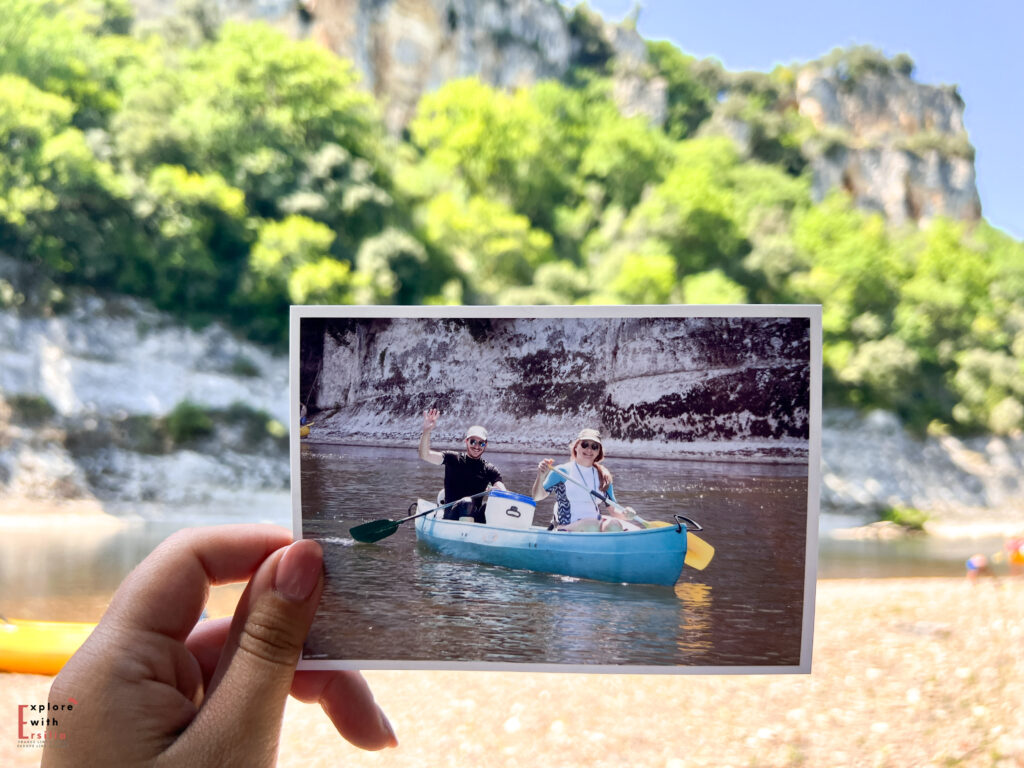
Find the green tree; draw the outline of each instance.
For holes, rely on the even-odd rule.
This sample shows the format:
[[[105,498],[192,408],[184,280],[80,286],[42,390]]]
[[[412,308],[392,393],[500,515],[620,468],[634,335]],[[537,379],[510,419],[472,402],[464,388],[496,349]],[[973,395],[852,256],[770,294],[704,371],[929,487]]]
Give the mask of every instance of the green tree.
[[[252,239],[243,193],[215,174],[203,175],[191,173],[179,166],[161,166],[154,170],[137,205],[153,238],[153,248],[137,268],[138,283],[133,282],[131,288],[139,293],[148,289],[157,306],[181,312],[197,321],[203,321],[220,314],[234,295],[244,268]]]
[[[923,359],[943,365],[949,364],[956,349],[969,336],[976,317],[984,316],[990,305],[989,286],[992,275],[987,253],[969,245],[964,239],[964,231],[961,225],[941,220],[935,222],[919,237],[914,239],[910,254],[911,272],[902,284],[894,320],[898,334],[921,353]]]
[[[412,141],[425,155],[424,160],[463,182],[471,196],[495,197],[529,218],[534,226],[551,230],[554,209],[569,195],[572,175],[571,146],[563,144],[555,121],[532,100],[530,91],[524,90],[511,94],[501,92],[473,78],[451,82],[423,98],[409,129]]]
[[[657,71],[667,81],[667,114],[664,129],[669,137],[678,140],[693,137],[700,126],[710,117],[717,102],[718,89],[714,88],[706,75],[702,78],[695,74],[695,59],[683,53],[674,45],[667,41],[647,42],[648,54]]]
[[[325,266],[335,236],[326,225],[295,215],[280,221],[266,221],[260,228],[251,252],[234,301],[239,320],[247,325],[251,333],[264,340],[273,342],[283,339],[288,323],[288,307],[290,303],[312,303],[311,298],[322,295],[335,295],[340,285],[347,287],[349,265],[336,262],[341,269]],[[324,281],[319,287],[315,281],[316,276]],[[344,289],[339,292],[347,297]]]
[[[362,275],[358,283],[361,290],[358,295],[360,303],[376,303],[415,304],[431,291],[433,282],[425,279],[430,273],[430,254],[421,242],[405,231],[394,229],[390,229],[363,241],[356,257],[357,272]]]
[[[311,42],[294,42],[266,25],[227,23],[217,38],[188,53],[157,48],[153,53],[157,66],[141,65],[124,74],[126,108],[117,120],[117,142],[127,150],[133,167],[144,173],[159,164],[181,164],[194,172],[219,174],[245,193],[247,206],[256,216],[276,217],[289,212],[280,210],[280,203],[303,189],[315,194],[331,193],[330,185],[350,174],[361,184],[379,187],[386,198],[391,182],[380,120],[371,97],[360,89],[352,65]],[[351,201],[346,220],[355,218]]]
[[[625,245],[639,251],[649,248],[671,254],[676,263],[677,278],[716,266],[729,274],[741,268],[740,261],[750,248],[735,215],[736,201],[728,173],[740,161],[731,142],[725,139],[696,139],[678,144],[673,166],[663,181],[632,210],[619,228],[606,226],[589,238],[584,248],[591,260],[600,258],[612,242],[620,239]],[[656,240],[660,245],[642,245],[647,240]]]
[[[66,98],[73,107],[71,122],[77,128],[84,129],[104,126],[120,104],[118,73],[136,54],[135,44],[125,36],[131,23],[131,10],[122,0],[108,0],[88,4],[74,0],[0,0],[0,74],[21,75],[39,89]]]
[[[477,195],[464,202],[449,192],[435,197],[425,208],[425,233],[428,243],[449,253],[456,271],[467,288],[468,298],[475,302],[492,302],[505,288],[528,285],[538,267],[553,258],[552,239],[548,233],[531,227],[527,217],[514,213],[506,204]]]
[[[9,255],[35,263],[52,276],[65,281],[114,285],[130,254],[143,244],[140,229],[132,218],[128,198],[111,165],[97,159],[83,133],[72,125],[76,108],[67,98],[41,91],[23,77],[0,74],[0,144],[13,150],[0,154],[0,245]]]

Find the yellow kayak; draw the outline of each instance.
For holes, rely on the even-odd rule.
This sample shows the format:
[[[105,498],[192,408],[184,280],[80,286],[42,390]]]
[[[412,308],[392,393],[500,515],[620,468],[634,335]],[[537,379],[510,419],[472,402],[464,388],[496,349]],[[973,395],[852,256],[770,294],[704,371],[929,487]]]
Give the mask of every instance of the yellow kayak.
[[[44,675],[56,675],[67,661],[73,655],[96,626],[92,623],[15,620],[1,620],[0,625],[0,671]]]

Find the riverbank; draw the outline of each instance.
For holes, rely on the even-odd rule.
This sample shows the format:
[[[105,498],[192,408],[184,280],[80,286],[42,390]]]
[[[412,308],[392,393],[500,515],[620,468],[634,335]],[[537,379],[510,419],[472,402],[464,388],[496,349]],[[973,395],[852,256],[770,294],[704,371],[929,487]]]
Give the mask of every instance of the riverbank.
[[[395,724],[401,746],[385,753],[363,753],[338,740],[316,705],[287,704],[280,766],[508,766],[681,768],[685,766],[948,766],[1018,768],[1024,761],[1024,579],[995,578],[973,586],[962,579],[823,580],[818,586],[813,672],[810,676],[660,676],[391,672],[366,673],[378,699]],[[0,712],[15,713],[17,704],[43,700],[51,679],[18,675],[0,676]],[[38,765],[38,752],[15,748],[15,717],[0,720],[0,765]]]

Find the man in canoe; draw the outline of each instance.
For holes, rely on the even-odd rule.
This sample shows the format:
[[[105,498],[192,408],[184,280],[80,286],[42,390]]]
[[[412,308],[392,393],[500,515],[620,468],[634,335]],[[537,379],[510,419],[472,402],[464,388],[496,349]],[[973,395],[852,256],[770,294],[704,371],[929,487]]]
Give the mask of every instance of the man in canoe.
[[[444,493],[442,504],[462,498],[462,502],[444,511],[444,519],[458,519],[463,516],[472,516],[477,523],[485,523],[484,511],[481,498],[473,499],[468,497],[477,496],[487,490],[488,486],[501,490],[507,490],[502,482],[502,477],[497,467],[481,458],[487,446],[487,431],[481,426],[471,426],[467,431],[464,439],[466,452],[446,451],[441,452],[430,449],[431,433],[441,415],[437,409],[430,409],[424,413],[423,430],[419,445],[419,457],[428,463],[445,466]]]

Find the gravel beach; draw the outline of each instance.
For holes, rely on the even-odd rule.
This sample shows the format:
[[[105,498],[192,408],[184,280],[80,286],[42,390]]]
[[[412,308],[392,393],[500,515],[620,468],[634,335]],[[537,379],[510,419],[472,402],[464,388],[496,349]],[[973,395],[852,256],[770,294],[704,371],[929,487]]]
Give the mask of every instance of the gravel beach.
[[[895,766],[1024,766],[1024,579],[996,578],[972,585],[961,579],[824,580],[818,586],[813,672],[810,676],[667,676],[446,672],[367,672],[378,699],[396,727],[401,746],[383,753],[362,753],[338,739],[317,706],[288,702],[279,765],[309,768],[320,766],[462,766],[556,766],[680,768],[684,766]],[[24,675],[2,675],[0,685],[0,766],[38,765],[39,750],[16,747],[17,704],[44,701],[51,679]]]

